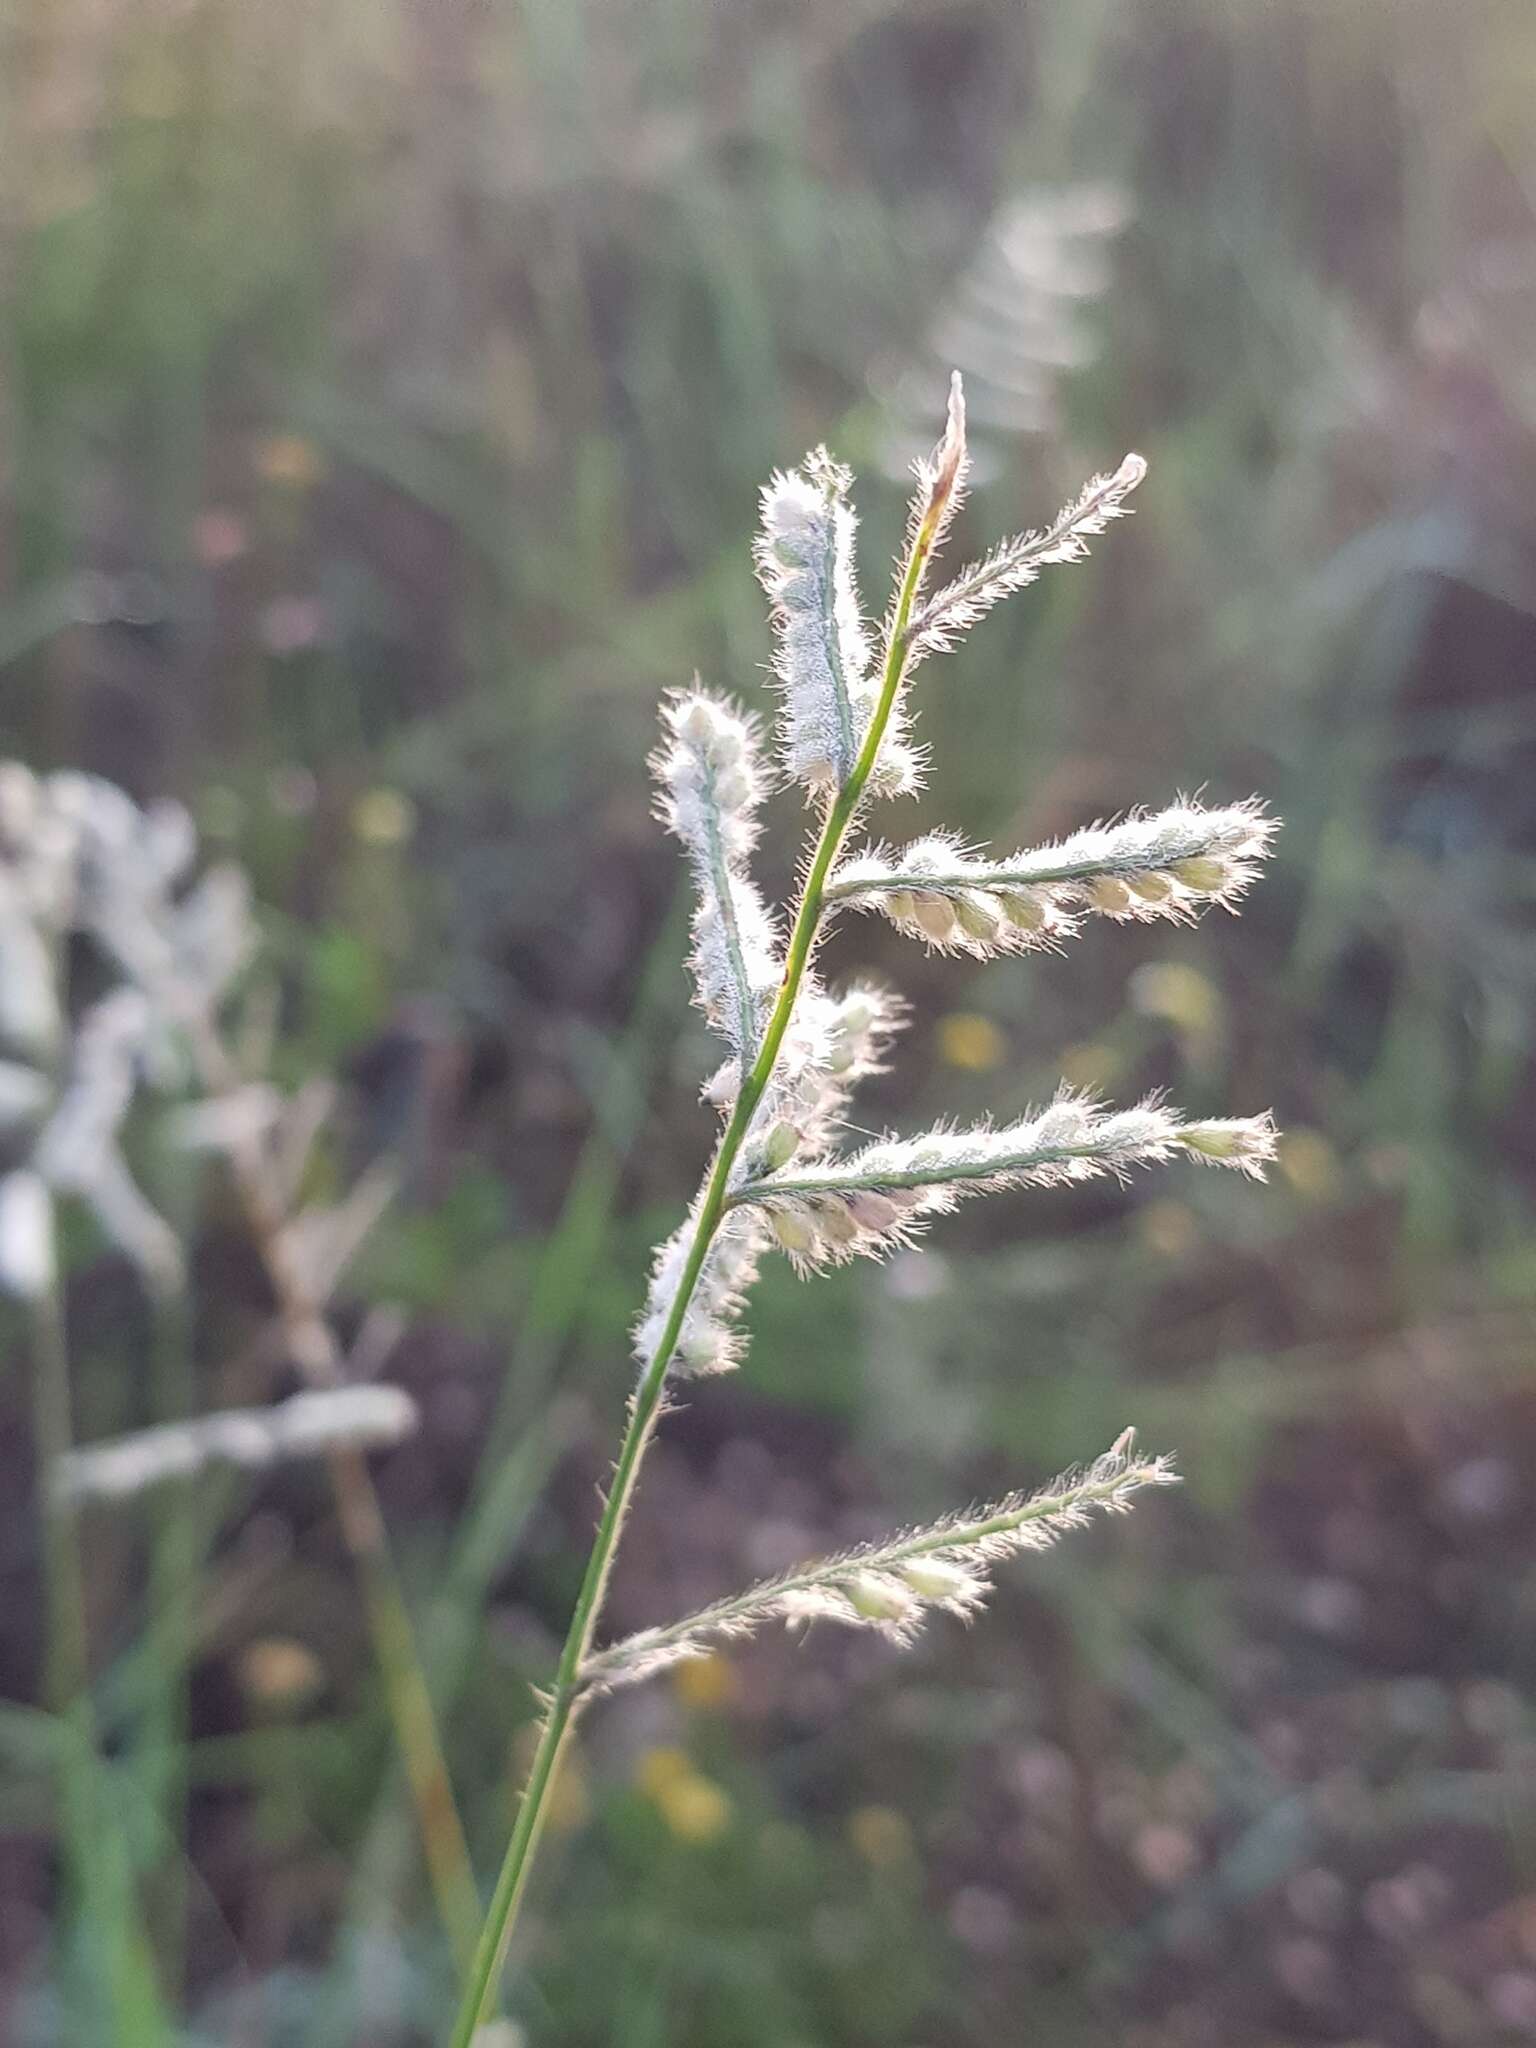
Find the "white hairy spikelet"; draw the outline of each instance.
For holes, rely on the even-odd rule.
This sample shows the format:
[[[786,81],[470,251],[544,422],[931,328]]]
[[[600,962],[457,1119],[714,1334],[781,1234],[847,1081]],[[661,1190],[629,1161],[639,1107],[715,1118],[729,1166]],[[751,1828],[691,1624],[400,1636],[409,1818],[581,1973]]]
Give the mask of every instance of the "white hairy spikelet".
[[[747,1344],[739,1322],[767,1239],[763,1220],[744,1208],[727,1214],[712,1239],[668,1364],[675,1374],[698,1376],[730,1371],[740,1364]],[[644,1308],[632,1334],[635,1354],[643,1370],[654,1362],[679,1291],[697,1221],[697,1202],[684,1225],[657,1249]]]
[[[1135,812],[1116,822],[1095,825],[1056,843],[999,857],[969,850],[958,837],[941,831],[897,849],[870,846],[843,862],[829,884],[828,899],[851,909],[876,912],[932,949],[982,957],[1058,947],[1084,916],[1105,916],[1118,921],[1191,920],[1212,904],[1232,908],[1256,877],[1276,828],[1256,800],[1210,810],[1186,798],[1158,813]]]
[[[148,997],[136,988],[120,985],[89,1008],[76,1028],[69,1070],[56,1106],[37,1139],[31,1163],[53,1190],[81,1197],[91,1209],[107,1238],[134,1263],[150,1286],[174,1291],[183,1279],[183,1257],[175,1234],[134,1181],[121,1149],[121,1131],[144,1068],[157,1020]]]
[[[1044,1489],[966,1510],[881,1543],[869,1544],[807,1565],[714,1604],[680,1623],[641,1631],[588,1660],[583,1675],[590,1690],[602,1692],[639,1682],[675,1664],[705,1655],[717,1643],[750,1637],[775,1620],[794,1626],[821,1619],[875,1630],[900,1646],[910,1643],[935,1609],[969,1621],[989,1594],[992,1570],[1011,1556],[1049,1548],[1064,1535],[1088,1524],[1095,1514],[1125,1513],[1141,1490],[1178,1483],[1170,1460],[1139,1456],[1130,1430],[1087,1470],[1065,1473]]]
[[[0,866],[0,976],[0,1045],[46,1059],[52,1054],[60,1036],[62,1021],[51,949],[27,898],[25,878]]]
[[[698,889],[691,963],[699,1006],[743,1065],[751,1062],[758,1040],[762,1009],[776,987],[781,970],[775,925],[746,867],[759,831],[756,814],[765,789],[754,723],[731,704],[695,689],[669,698],[663,709],[664,743],[652,757],[651,767],[658,783],[658,814],[687,848]]]
[[[909,502],[905,545],[898,566],[896,588],[899,592],[914,551],[921,543],[925,548],[925,561],[913,596],[920,596],[929,564],[935,559],[964,500],[971,465],[966,436],[966,410],[963,384],[958,371],[951,376],[944,435],[927,458],[917,460],[912,466],[917,488]],[[887,622],[887,640],[895,629],[894,610]],[[909,620],[909,631],[920,613]]]
[[[44,1298],[54,1283],[56,1261],[52,1204],[47,1185],[38,1173],[20,1167],[0,1177],[0,1289],[28,1302]]]
[[[1088,539],[1103,533],[1110,522],[1127,514],[1126,500],[1148,473],[1145,458],[1131,452],[1112,474],[1094,476],[1046,529],[1026,531],[1002,543],[967,568],[929,599],[912,622],[911,639],[914,663],[925,654],[951,647],[959,636],[996,604],[1036,580],[1045,567],[1085,559]]]
[[[1043,1110],[1008,1125],[935,1129],[916,1138],[884,1138],[845,1156],[793,1163],[733,1190],[733,1201],[763,1209],[776,1242],[802,1271],[822,1269],[861,1255],[880,1256],[910,1239],[932,1216],[947,1213],[968,1196],[1009,1188],[1068,1184],[1107,1174],[1118,1177],[1182,1153],[1202,1163],[1225,1165],[1259,1180],[1275,1152],[1275,1130],[1270,1116],[1214,1121],[1187,1121],[1153,1097],[1127,1110],[1113,1111],[1086,1096],[1065,1092]]]
[[[127,1498],[220,1463],[251,1471],[344,1448],[369,1449],[393,1446],[414,1432],[420,1420],[416,1404],[403,1389],[380,1384],[306,1391],[266,1408],[225,1411],[188,1421],[157,1426],[69,1453],[54,1470],[50,1478],[56,1498],[72,1501]]]
[[[212,1011],[249,954],[254,938],[247,884],[237,869],[214,868],[183,894],[180,888],[196,854],[196,833],[185,809],[168,801],[141,809],[125,792],[98,777],[67,770],[38,778],[19,763],[0,763],[0,1039],[47,1058],[47,1073],[6,1062],[0,1073],[0,1118],[37,1125],[29,1166],[43,1185],[86,1201],[107,1236],[157,1289],[179,1287],[183,1267],[177,1239],[133,1179],[120,1146],[120,1134],[140,1083],[182,1084],[184,1033]],[[69,1026],[67,938],[83,934],[122,977]]]
[[[905,1005],[887,991],[861,983],[834,997],[807,976],[769,1085],[758,1107],[738,1161],[737,1175],[771,1171],[804,1151],[819,1152],[838,1127],[853,1088],[864,1077],[883,1071],[883,1054],[905,1016]],[[739,1322],[769,1236],[764,1219],[744,1206],[729,1210],[712,1240],[674,1348],[671,1369],[678,1374],[697,1375],[733,1370],[745,1355],[746,1339]],[[643,1370],[653,1362],[680,1285],[697,1219],[698,1204],[683,1226],[657,1250],[644,1311],[634,1331],[634,1350]],[[705,1093],[725,1109],[733,1104],[739,1083],[739,1065],[732,1060],[713,1078]]]
[[[798,472],[776,473],[763,493],[761,525],[754,556],[760,580],[770,599],[775,641],[774,680],[782,696],[779,725],[783,763],[788,777],[823,795],[837,791],[851,776],[877,705],[880,683],[858,597],[855,549],[857,521],[848,499],[851,474],[820,448],[809,455]],[[922,756],[908,741],[903,714],[887,730],[868,787],[878,797],[911,793],[921,786]]]
[[[909,501],[905,534],[883,628],[882,667],[899,662],[900,685],[890,705],[884,738],[867,787],[873,795],[901,795],[922,788],[927,753],[913,744],[910,698],[907,686],[916,663],[913,628],[928,572],[964,499],[970,464],[966,435],[965,396],[958,371],[951,378],[944,434],[928,457],[912,463],[916,487]],[[904,627],[901,623],[902,594],[905,590],[909,606]]]
[[[852,475],[820,449],[808,456],[798,472],[775,474],[763,491],[761,525],[754,553],[758,574],[770,601],[775,640],[774,678],[782,695],[780,718],[781,752],[787,776],[814,790],[836,790],[851,774],[874,707],[869,675],[871,653],[857,592],[855,558],[856,518],[847,500]]]

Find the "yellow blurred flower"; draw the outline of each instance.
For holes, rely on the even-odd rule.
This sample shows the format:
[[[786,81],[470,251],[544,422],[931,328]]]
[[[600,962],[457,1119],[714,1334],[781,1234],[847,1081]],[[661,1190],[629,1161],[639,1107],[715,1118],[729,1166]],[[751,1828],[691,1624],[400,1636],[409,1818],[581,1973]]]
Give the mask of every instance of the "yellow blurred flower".
[[[968,1071],[988,1071],[1000,1065],[1006,1056],[1008,1043],[997,1025],[984,1015],[968,1012],[955,1012],[942,1017],[937,1026],[939,1054],[945,1064]]]
[[[674,1746],[659,1746],[646,1751],[635,1770],[635,1785],[655,1804],[671,1831],[682,1840],[700,1845],[716,1838],[730,1825],[731,1803],[723,1789],[697,1771],[685,1752]]]
[[[846,1824],[848,1837],[855,1850],[864,1860],[877,1869],[888,1869],[909,1863],[914,1855],[911,1829],[904,1817],[894,1809],[881,1805],[869,1805],[858,1808],[850,1815]]]
[[[666,1791],[676,1783],[693,1775],[693,1765],[684,1751],[676,1746],[656,1746],[643,1753],[635,1769],[634,1781],[638,1789],[648,1797],[658,1802]]]
[[[1144,1015],[1163,1018],[1191,1036],[1208,1036],[1221,1026],[1224,1008],[1222,996],[1215,984],[1205,975],[1187,964],[1165,961],[1145,964],[1132,975],[1130,987],[1134,1007]]]
[[[355,835],[366,843],[383,847],[403,844],[413,836],[416,819],[415,807],[403,793],[386,787],[381,787],[365,792],[352,805],[351,822]]]
[[[283,488],[300,491],[311,489],[322,480],[326,472],[325,457],[312,441],[295,433],[278,433],[258,442],[254,451],[254,467],[264,482]]]
[[[319,1659],[308,1646],[290,1637],[265,1637],[248,1644],[240,1654],[237,1668],[241,1686],[252,1704],[271,1711],[301,1706],[312,1700],[325,1684],[325,1673]]]
[[[730,1801],[722,1789],[712,1781],[700,1775],[692,1774],[672,1783],[655,1802],[673,1833],[688,1843],[703,1844],[718,1838],[729,1826],[731,1815]]]
[[[1145,1246],[1159,1256],[1174,1259],[1188,1255],[1200,1243],[1200,1225],[1194,1213],[1186,1204],[1170,1198],[1160,1198],[1147,1203],[1140,1209],[1137,1219],[1138,1233]]]
[[[575,1752],[569,1751],[549,1787],[546,1808],[547,1824],[556,1833],[573,1833],[585,1823],[590,1814],[591,1804],[585,1773]]]
[[[1313,1129],[1301,1128],[1287,1131],[1278,1141],[1277,1156],[1280,1171],[1297,1194],[1308,1200],[1325,1201],[1336,1191],[1339,1176],[1337,1156],[1327,1137]]]
[[[1121,1071],[1123,1062],[1120,1054],[1112,1047],[1100,1041],[1089,1041],[1068,1047],[1059,1061],[1061,1076],[1070,1086],[1096,1094],[1111,1087]]]
[[[739,1684],[735,1668],[726,1657],[716,1652],[687,1660],[676,1667],[672,1680],[673,1690],[680,1701],[687,1707],[707,1711],[728,1705],[738,1696]]]

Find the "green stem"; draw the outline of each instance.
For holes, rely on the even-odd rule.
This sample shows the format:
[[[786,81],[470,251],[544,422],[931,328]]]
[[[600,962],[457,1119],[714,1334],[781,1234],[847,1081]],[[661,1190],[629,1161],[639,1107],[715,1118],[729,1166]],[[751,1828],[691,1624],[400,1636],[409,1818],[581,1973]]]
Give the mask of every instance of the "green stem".
[[[378,1667],[389,1718],[417,1818],[427,1873],[438,1915],[459,1969],[470,1967],[481,1902],[443,1751],[430,1689],[418,1648],[412,1619],[387,1536],[380,1505],[364,1455],[353,1446],[333,1450],[327,1462],[339,1520],[360,1581],[370,1637]]]
[[[865,878],[852,874],[846,879],[831,881],[825,894],[828,904],[887,893],[960,892],[1063,885],[1091,881],[1100,877],[1133,878],[1167,871],[1178,861],[1212,852],[1209,839],[1189,846],[1160,852],[1155,858],[1148,855],[1126,855],[1088,858],[1062,863],[982,863],[967,870],[923,872],[916,869]]]
[[[33,1422],[38,1464],[38,1486],[43,1528],[43,1554],[48,1623],[44,1697],[54,1711],[67,1715],[83,1703],[89,1717],[87,1627],[83,1566],[77,1517],[71,1502],[54,1492],[51,1479],[73,1444],[66,1346],[58,1284],[54,1281],[31,1305],[33,1344]]]
[[[31,1303],[33,1412],[47,1625],[43,1698],[64,1724],[66,1739],[60,1746],[60,1826],[70,1908],[59,1924],[76,1932],[97,2018],[103,2025],[115,2010],[114,1991],[124,1976],[130,1951],[139,1955],[137,1927],[132,1924],[123,1846],[104,1795],[96,1717],[90,1690],[88,1617],[79,1522],[75,1505],[54,1488],[53,1479],[73,1445],[68,1363],[61,1287],[56,1275]],[[125,2022],[112,2038],[125,2038],[131,2030]],[[60,1977],[67,1985],[72,1972],[66,1963]]]
[[[187,1899],[186,1826],[188,1791],[186,1769],[190,1677],[196,1637],[195,1590],[201,1538],[192,1489],[184,1478],[164,1488],[157,1502],[151,1569],[154,1717],[148,1740],[151,1774],[162,1814],[169,1855],[159,1879],[157,1904],[163,1975],[169,1998],[176,2000],[184,1974]],[[189,1307],[184,1289],[156,1289],[152,1296],[152,1376],[156,1419],[164,1424],[183,1421],[195,1411],[195,1392],[189,1336]]]
[[[530,1773],[452,2032],[450,2048],[468,2048],[491,2007],[547,1812],[548,1798],[576,1713],[583,1669],[598,1624],[617,1545],[661,1407],[670,1363],[716,1229],[725,1213],[732,1169],[774,1068],[814,946],[828,875],[865,791],[908,664],[910,615],[939,526],[941,506],[931,504],[913,539],[888,637],[880,696],[854,767],[826,816],[805,882],[786,953],[784,975],[755,1060],[744,1079],[711,1169],[684,1270],[662,1334],[633,1399],[613,1479],[584,1573]]]

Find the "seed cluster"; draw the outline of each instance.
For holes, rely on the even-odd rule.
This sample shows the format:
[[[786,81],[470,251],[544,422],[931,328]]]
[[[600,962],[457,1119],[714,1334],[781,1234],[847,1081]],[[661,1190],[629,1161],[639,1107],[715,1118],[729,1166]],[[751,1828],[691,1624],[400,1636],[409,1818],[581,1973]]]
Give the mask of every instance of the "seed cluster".
[[[1183,1153],[1199,1163],[1226,1166],[1258,1179],[1274,1156],[1275,1132],[1271,1117],[1188,1122],[1153,1097],[1127,1110],[1113,1111],[1085,1096],[1065,1092],[1045,1109],[1008,1125],[934,1130],[912,1139],[886,1138],[846,1155],[785,1165],[741,1186],[736,1200],[763,1210],[776,1243],[802,1271],[822,1269],[862,1255],[878,1257],[909,1241],[928,1218],[951,1211],[962,1198],[1003,1189],[1072,1183],[1107,1174],[1119,1177]]]
[[[833,901],[852,909],[876,912],[933,950],[985,956],[1058,947],[1088,915],[1123,921],[1191,921],[1209,905],[1232,907],[1254,880],[1275,828],[1254,801],[1212,810],[1184,800],[1166,810],[1088,828],[1061,841],[996,859],[970,851],[955,836],[936,832],[894,851],[880,846],[859,852],[838,868],[829,892]]]

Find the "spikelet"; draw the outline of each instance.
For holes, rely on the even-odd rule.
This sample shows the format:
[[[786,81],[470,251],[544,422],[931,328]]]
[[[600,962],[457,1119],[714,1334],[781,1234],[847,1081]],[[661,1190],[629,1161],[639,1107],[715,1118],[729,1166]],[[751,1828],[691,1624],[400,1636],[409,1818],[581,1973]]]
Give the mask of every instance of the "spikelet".
[[[739,1322],[768,1235],[761,1219],[745,1208],[727,1214],[711,1239],[667,1368],[685,1377],[727,1372],[740,1365],[747,1343]],[[633,1331],[634,1352],[643,1372],[655,1362],[684,1274],[697,1223],[697,1202],[684,1225],[657,1249],[643,1311]]]
[[[750,1063],[758,1044],[763,1006],[776,987],[781,970],[775,925],[746,867],[758,834],[756,813],[764,792],[754,722],[726,702],[696,690],[672,696],[663,707],[664,742],[649,764],[659,785],[657,813],[688,850],[698,890],[691,961],[698,1003],[711,1025],[725,1037],[743,1068]]]
[[[951,375],[945,430],[931,455],[912,464],[917,487],[909,503],[905,544],[898,563],[895,587],[898,592],[907,581],[915,557],[920,563],[913,595],[920,598],[928,567],[941,548],[954,518],[964,501],[970,463],[967,445],[964,387],[958,370]],[[886,630],[888,640],[894,628],[894,612]]]
[[[1064,1535],[1087,1525],[1096,1513],[1125,1513],[1140,1490],[1178,1483],[1170,1460],[1140,1457],[1129,1429],[1108,1452],[1083,1471],[1065,1473],[1038,1493],[1017,1492],[991,1505],[978,1506],[888,1540],[829,1557],[755,1586],[669,1626],[644,1630],[587,1659],[582,1675],[590,1692],[607,1692],[645,1679],[678,1663],[703,1656],[717,1643],[750,1637],[775,1620],[796,1626],[823,1619],[874,1630],[900,1646],[911,1643],[935,1609],[969,1621],[988,1596],[993,1568],[1017,1554],[1048,1549]]]
[[[340,1449],[389,1448],[413,1433],[420,1421],[416,1404],[402,1388],[384,1385],[361,1385],[303,1392],[267,1408],[225,1411],[188,1421],[157,1426],[71,1452],[58,1462],[51,1475],[52,1492],[62,1501],[131,1497],[218,1464],[251,1471]]]
[[[39,1174],[25,1168],[17,1168],[0,1177],[0,1289],[22,1300],[35,1301],[45,1298],[55,1281],[56,1259],[52,1205],[49,1189]]]
[[[909,502],[906,528],[882,635],[882,668],[898,660],[900,685],[891,703],[884,737],[867,786],[873,795],[905,794],[922,788],[927,751],[914,745],[906,686],[913,668],[912,624],[931,565],[964,498],[969,467],[964,391],[958,371],[951,376],[945,431],[930,455],[912,464],[916,487]],[[907,596],[906,624],[902,625],[902,592]]]
[[[958,637],[997,603],[1036,580],[1045,567],[1085,559],[1088,539],[1103,533],[1110,522],[1127,514],[1125,500],[1145,478],[1148,466],[1141,455],[1130,452],[1112,474],[1095,476],[1045,530],[1028,530],[1000,544],[937,592],[913,619],[910,630],[913,666],[925,654],[951,647]]]
[[[178,1239],[133,1179],[120,1148],[120,1134],[151,1049],[157,1019],[148,998],[137,988],[120,985],[92,1006],[77,1025],[68,1075],[56,1106],[37,1139],[32,1162],[37,1173],[55,1191],[76,1195],[87,1203],[107,1238],[133,1262],[148,1285],[157,1290],[174,1291],[183,1280],[183,1260]]]
[[[879,1256],[910,1240],[930,1217],[949,1212],[965,1197],[1010,1188],[1073,1183],[1107,1174],[1122,1178],[1138,1167],[1164,1162],[1183,1152],[1200,1163],[1228,1166],[1259,1180],[1275,1152],[1275,1130],[1270,1116],[1190,1123],[1152,1097],[1127,1110],[1113,1111],[1087,1097],[1065,1091],[1043,1110],[1009,1125],[935,1129],[914,1139],[881,1139],[846,1156],[794,1163],[736,1188],[731,1200],[763,1210],[776,1243],[802,1272],[823,1269],[861,1255]]]
[[[1184,798],[1159,813],[1136,812],[1109,825],[1096,825],[1053,844],[996,858],[969,850],[955,835],[938,832],[897,849],[875,845],[844,861],[828,887],[828,900],[851,909],[877,912],[931,949],[983,957],[1058,947],[1085,916],[1102,915],[1118,921],[1192,920],[1213,903],[1232,908],[1257,875],[1276,827],[1255,800],[1212,810]]]
[[[757,572],[770,601],[775,640],[774,678],[782,696],[780,719],[781,753],[787,776],[813,790],[836,791],[851,775],[874,708],[870,647],[857,594],[855,556],[856,517],[847,499],[852,474],[818,448],[795,473],[777,472],[763,492],[761,526],[754,554]]]

